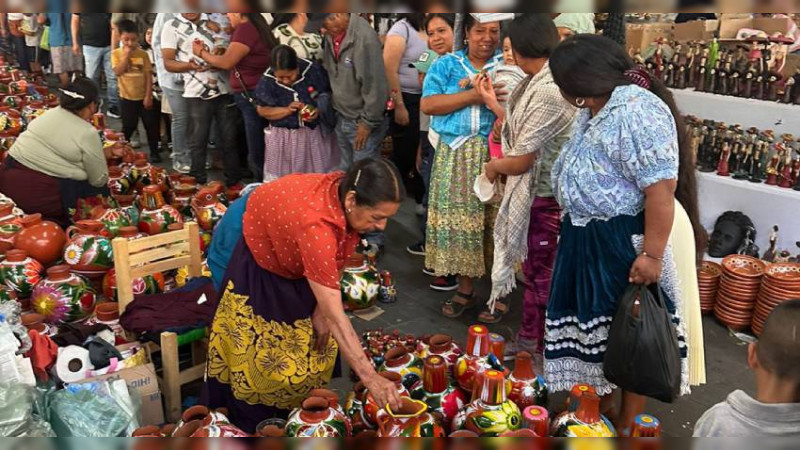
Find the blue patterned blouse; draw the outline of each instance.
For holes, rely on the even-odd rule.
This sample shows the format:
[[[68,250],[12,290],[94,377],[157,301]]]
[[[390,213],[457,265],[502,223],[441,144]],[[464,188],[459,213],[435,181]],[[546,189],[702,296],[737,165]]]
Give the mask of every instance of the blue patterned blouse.
[[[621,215],[636,216],[644,210],[644,189],[660,181],[677,179],[679,152],[676,126],[671,112],[666,104],[653,93],[634,85],[617,87],[606,105],[593,119],[588,109],[584,109],[577,118],[570,141],[566,144],[552,171],[555,194],[565,214],[569,215],[574,226],[585,226],[592,220],[606,221]]]
[[[475,135],[487,138],[497,117],[485,106],[473,105],[446,115],[432,116],[430,128],[440,135],[443,142],[455,150]],[[423,89],[423,98],[435,95],[450,94],[456,94],[473,88],[461,89],[459,85],[460,81],[466,78],[473,79],[481,71],[474,68],[469,60],[466,49],[439,57],[426,74]],[[482,69],[487,71],[493,78],[502,61],[502,54],[499,50]]]

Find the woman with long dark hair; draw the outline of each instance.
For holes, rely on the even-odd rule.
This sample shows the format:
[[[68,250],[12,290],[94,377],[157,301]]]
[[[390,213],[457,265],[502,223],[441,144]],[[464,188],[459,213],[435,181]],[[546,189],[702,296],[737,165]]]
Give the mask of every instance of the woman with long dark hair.
[[[253,93],[263,74],[269,66],[271,51],[277,44],[269,25],[261,14],[244,12],[240,13],[227,13],[234,30],[230,45],[221,56],[202,49],[196,49],[195,53],[213,67],[230,71],[230,85],[233,91],[236,104],[241,111],[245,126],[249,164],[255,178],[260,182],[264,161],[264,148],[263,131],[268,123],[257,113]]]
[[[610,325],[617,311],[617,301],[631,282],[660,289],[677,331],[682,361],[682,394],[689,391],[689,369],[685,325],[674,253],[676,247],[670,239],[674,223],[679,227],[693,227],[698,250],[704,248],[703,229],[699,224],[694,159],[684,135],[684,125],[671,94],[662,83],[636,67],[621,46],[606,38],[590,35],[577,35],[563,42],[551,57],[549,63],[554,79],[566,100],[581,109],[570,140],[565,146],[553,169],[554,192],[564,213],[560,240],[547,314],[545,345],[545,371],[551,391],[569,390],[576,383],[589,383],[604,397],[605,410],[611,410],[611,394],[617,387],[606,379],[603,372],[603,362]],[[615,422],[623,436],[629,431],[635,417],[644,409],[646,398],[623,390],[622,405]],[[684,208],[688,215],[688,220],[675,220]]]

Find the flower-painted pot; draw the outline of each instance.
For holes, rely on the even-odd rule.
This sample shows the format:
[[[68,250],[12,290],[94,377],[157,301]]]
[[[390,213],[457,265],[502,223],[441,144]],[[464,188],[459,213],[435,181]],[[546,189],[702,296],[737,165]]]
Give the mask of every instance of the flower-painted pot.
[[[98,205],[92,209],[91,216],[91,220],[96,220],[103,223],[105,230],[104,234],[111,238],[118,237],[120,228],[131,226],[132,224],[128,215],[120,209],[114,208],[106,208],[100,205]]]
[[[33,310],[44,316],[47,322],[56,325],[80,321],[84,319],[93,313],[96,300],[95,294],[85,279],[78,275],[70,273],[70,266],[62,265],[48,269],[46,278],[36,286],[31,299]]]
[[[130,195],[133,191],[133,182],[130,174],[123,171],[121,167],[117,166],[112,166],[108,168],[109,174],[109,178],[107,185],[113,196],[124,195]]]
[[[350,420],[354,436],[364,431],[371,429],[371,425],[367,421],[365,417],[364,404],[366,397],[366,387],[363,382],[360,381],[355,384],[354,391],[349,394],[345,406],[345,414]]]
[[[392,410],[390,406],[385,407],[387,414],[383,416],[379,419],[379,426],[378,437],[406,438],[421,437],[446,437],[444,429],[434,416],[428,412],[428,407],[424,402],[405,398],[407,399],[402,399],[402,405],[397,411]]]
[[[349,259],[343,272],[340,283],[342,295],[342,299],[347,309],[351,311],[355,311],[372,307],[377,299],[380,287],[380,281],[378,272],[373,266],[366,262],[365,258],[361,255],[355,255]]]
[[[601,415],[599,410],[600,404],[600,398],[594,393],[586,391],[580,397],[579,404],[577,410],[573,412],[566,412],[560,415],[552,422],[551,429],[552,437],[617,437],[615,428],[607,418]]]
[[[432,355],[425,358],[423,370],[423,384],[411,393],[412,398],[425,402],[430,412],[440,418],[443,425],[448,429],[457,414],[469,401],[466,394],[458,388],[452,385],[450,381],[449,372],[445,359],[438,355]]]
[[[489,331],[485,326],[479,325],[474,325],[469,328],[467,344],[465,348],[465,354],[457,360],[454,370],[454,377],[460,388],[469,393],[473,392],[475,376],[489,368],[487,357],[489,353],[490,344],[489,339]]]
[[[24,250],[34,259],[46,266],[52,265],[62,257],[62,253],[67,240],[66,235],[60,226],[50,221],[43,221],[41,214],[36,213],[22,218],[21,221],[23,228],[16,236],[15,241],[15,248]]]
[[[385,405],[378,404],[371,393],[367,390],[365,395],[364,408],[364,417],[367,424],[370,429],[377,429],[380,417],[386,413],[384,407]],[[397,372],[380,372],[379,375],[394,383],[399,396],[403,398],[411,398],[409,393],[402,383],[402,378]]]
[[[227,417],[227,410],[221,408],[213,411],[203,406],[193,406],[184,412],[181,419],[174,429],[171,435],[173,437],[250,437],[246,433],[234,426]]]
[[[143,188],[143,198],[144,208],[141,212],[140,218],[138,226],[141,231],[151,235],[161,234],[167,231],[167,227],[171,224],[178,223],[183,223],[183,219],[179,212],[172,207],[165,204],[162,192],[159,186],[152,185]]]
[[[28,256],[27,251],[17,249],[6,252],[6,259],[0,263],[0,281],[16,294],[17,300],[25,300],[30,298],[36,285],[41,281],[45,270],[43,265],[34,259]]]
[[[349,437],[351,434],[348,424],[347,417],[337,409],[331,407],[328,399],[320,397],[310,397],[302,403],[300,408],[292,412],[289,416],[286,427],[286,437],[293,437],[309,438],[313,437]]]
[[[486,370],[476,382],[480,383],[472,402],[455,417],[453,424],[453,429],[466,429],[474,432],[483,437],[496,437],[504,433],[520,429],[522,422],[521,413],[517,405],[506,398],[506,382],[503,373],[496,370]]]
[[[162,273],[158,273],[153,275],[149,275],[132,280],[132,287],[134,296],[139,295],[150,295],[163,293],[165,286],[165,279]],[[116,280],[115,269],[111,268],[105,275],[103,281],[103,293],[106,299],[113,301],[118,301],[118,296]]]
[[[89,275],[95,275],[100,277],[113,267],[114,263],[111,241],[103,235],[104,223],[94,220],[84,220],[79,222],[74,226],[68,228],[67,233],[69,240],[64,252],[64,261],[76,272]]]
[[[207,232],[211,232],[227,211],[227,207],[221,203],[211,188],[203,188],[195,195],[191,204],[191,208],[196,219],[200,227]]]
[[[398,346],[388,351],[385,355],[384,364],[377,370],[398,373],[402,378],[402,382],[405,388],[410,392],[417,388],[420,383],[422,375],[422,365],[423,361],[403,346]]]
[[[119,210],[123,215],[127,217],[130,226],[136,227],[138,224],[140,216],[140,212],[135,203],[135,197],[132,195],[114,195],[113,198],[116,203]]]
[[[448,369],[448,375],[453,376],[453,369],[459,357],[463,356],[463,352],[453,340],[452,337],[444,334],[437,334],[432,336],[424,341],[420,342],[417,349],[417,353],[423,360],[432,355],[437,355],[442,357],[447,365]]]
[[[516,357],[514,370],[509,377],[511,388],[508,397],[522,409],[532,406],[547,406],[548,390],[544,378],[534,372],[532,355],[527,352],[519,352]]]

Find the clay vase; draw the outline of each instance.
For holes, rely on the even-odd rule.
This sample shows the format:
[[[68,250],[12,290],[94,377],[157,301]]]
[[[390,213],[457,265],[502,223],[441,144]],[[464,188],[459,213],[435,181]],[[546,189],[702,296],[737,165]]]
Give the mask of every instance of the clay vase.
[[[113,252],[110,239],[103,235],[104,224],[96,220],[79,220],[76,225],[68,228],[67,233],[69,240],[64,251],[64,261],[71,267],[73,271],[88,276],[97,276],[101,277],[114,266]]]
[[[508,378],[511,385],[511,389],[508,395],[509,399],[518,405],[520,409],[524,409],[530,406],[547,406],[548,390],[544,378],[535,374],[533,367],[533,362],[532,355],[527,352],[519,352],[516,357],[515,369]]]
[[[522,427],[525,429],[531,429],[539,436],[545,437],[549,435],[550,425],[549,412],[545,407],[537,406],[529,406],[522,411],[522,418],[523,422]]]
[[[342,296],[345,307],[351,311],[355,311],[369,308],[373,306],[378,297],[380,286],[380,280],[378,271],[370,264],[366,260],[362,255],[358,254],[348,259],[340,281]]]
[[[9,250],[13,248],[16,236],[23,228],[20,220],[13,214],[14,204],[9,202],[0,203],[0,255],[4,254]]]
[[[386,407],[387,414],[379,419],[379,429],[377,437],[399,438],[430,437],[428,438],[446,437],[445,431],[437,419],[433,415],[429,413],[427,405],[421,401],[409,399],[402,399],[402,404],[398,411],[392,410],[390,406]]]
[[[657,438],[661,437],[662,431],[661,422],[656,418],[649,415],[644,414],[636,416],[631,434],[631,438]]]
[[[219,181],[211,181],[205,185],[212,190],[217,197],[220,202],[227,207],[229,205],[229,201],[225,194],[225,186]]]
[[[191,203],[191,207],[193,214],[201,228],[207,232],[211,232],[224,215],[227,209],[218,199],[211,188],[203,188],[195,195]]]
[[[475,376],[489,368],[487,360],[490,346],[488,329],[484,326],[480,325],[474,325],[469,328],[468,333],[467,345],[465,348],[465,354],[458,359],[454,368],[454,377],[459,387],[467,392],[473,392]]]
[[[183,413],[181,421],[177,424],[172,434],[172,437],[248,437],[250,436],[234,426],[226,416],[227,412],[223,409],[212,411],[203,406],[195,406],[188,409]]]
[[[364,417],[367,424],[370,429],[377,429],[380,417],[386,414],[384,407],[386,405],[379,405],[375,400],[371,393],[367,389],[364,402]],[[396,389],[401,398],[411,398],[409,393],[402,383],[402,378],[397,372],[380,372],[379,375],[395,383]]]
[[[15,248],[26,251],[31,257],[46,266],[52,265],[62,257],[62,253],[67,240],[66,235],[59,225],[50,221],[43,221],[41,214],[35,214],[23,217],[21,221],[23,228],[17,235],[15,239]]]
[[[162,273],[155,274],[133,279],[132,286],[134,296],[141,295],[151,295],[163,293],[165,288],[165,279]],[[118,298],[115,270],[113,267],[105,275],[103,279],[103,294],[107,300],[117,302]]]
[[[501,434],[497,437],[508,438],[536,438],[541,437],[537,433],[530,429],[523,429],[525,428],[514,431],[508,431]]]
[[[114,208],[106,208],[101,205],[98,205],[92,209],[90,214],[91,220],[96,220],[102,222],[106,231],[106,235],[111,238],[118,237],[120,228],[130,226],[132,225],[129,216],[120,209]]]
[[[6,259],[0,263],[0,281],[15,293],[18,300],[26,300],[31,298],[35,286],[42,280],[45,271],[44,266],[36,260],[28,256],[28,253],[24,250],[14,249],[16,250],[9,250],[6,254]]]
[[[141,212],[140,219],[138,224],[139,230],[150,235],[155,235],[166,232],[168,225],[175,223],[183,223],[183,219],[178,211],[172,207],[165,204],[162,192],[159,186],[152,185],[144,188],[143,193],[143,198],[144,208]]]
[[[506,398],[506,381],[503,373],[492,369],[484,372],[476,381],[480,383],[472,402],[456,416],[453,422],[453,429],[466,429],[474,432],[483,437],[496,437],[504,433],[521,429],[522,419],[518,406]]]
[[[47,277],[34,289],[31,301],[33,309],[36,313],[43,315],[48,323],[55,325],[76,322],[84,319],[93,313],[96,300],[96,297],[87,280],[78,275],[70,273],[70,267],[65,265],[51,267],[47,272]]]
[[[119,237],[129,240],[133,240],[148,237],[148,235],[140,232],[137,227],[133,226],[125,227],[120,229]]]
[[[432,355],[437,355],[442,357],[447,365],[449,375],[453,376],[453,369],[459,357],[463,356],[463,352],[453,340],[452,337],[444,334],[436,334],[418,344],[417,353],[423,360]]]
[[[197,190],[195,185],[187,184],[180,184],[174,189],[171,204],[174,208],[178,210],[181,215],[187,220],[192,218],[193,211],[192,210],[192,201]]]
[[[351,430],[346,416],[338,410],[331,407],[328,399],[321,397],[310,397],[302,403],[301,407],[290,414],[286,426],[286,436],[298,438],[329,437],[351,437]]]
[[[135,197],[132,195],[115,195],[113,198],[117,204],[119,210],[123,215],[127,217],[130,226],[136,227],[138,224],[140,216],[140,212],[135,203]]]
[[[465,393],[450,383],[449,372],[445,359],[438,355],[431,355],[424,360],[422,387],[412,392],[412,398],[423,401],[428,407],[429,412],[438,417],[445,428],[449,428],[457,414],[469,401]]]
[[[45,318],[41,314],[33,313],[25,313],[20,316],[20,323],[28,330],[34,330],[43,333],[47,331],[47,326],[44,322]]]
[[[275,418],[262,421],[256,428],[256,437],[275,438],[285,437],[286,435],[285,431],[286,425],[286,421],[282,419]]]
[[[417,388],[422,379],[422,360],[402,346],[398,346],[386,352],[384,363],[378,370],[380,371],[395,372],[401,375],[404,387],[410,392]]]
[[[130,175],[125,173],[119,166],[112,166],[108,168],[109,174],[109,179],[107,183],[112,196],[125,195],[131,194],[133,190],[133,183]]]
[[[355,384],[354,391],[349,394],[345,406],[345,413],[351,423],[354,435],[357,435],[362,432],[371,429],[371,425],[367,421],[365,417],[364,404],[366,397],[366,387],[363,382],[360,381]]]
[[[139,192],[146,186],[156,184],[152,172],[153,166],[145,159],[137,159],[131,169],[130,176],[136,191]]]
[[[616,431],[610,421],[600,414],[600,397],[591,392],[584,392],[580,397],[578,408],[575,412],[568,412],[557,417],[553,422],[551,426],[551,435],[554,437],[617,437]]]

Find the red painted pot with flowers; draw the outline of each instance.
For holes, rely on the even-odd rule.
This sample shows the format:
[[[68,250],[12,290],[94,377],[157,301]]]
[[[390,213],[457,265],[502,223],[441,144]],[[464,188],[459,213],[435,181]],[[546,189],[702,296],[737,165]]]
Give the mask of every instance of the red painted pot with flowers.
[[[60,265],[48,269],[46,278],[34,288],[31,301],[34,311],[44,316],[47,322],[56,325],[79,321],[91,315],[94,310],[96,297],[87,280],[80,276],[70,272],[70,266]]]
[[[166,232],[170,224],[183,224],[183,219],[180,213],[174,208],[166,204],[160,187],[155,185],[150,185],[143,188],[143,200],[144,208],[140,214],[140,219],[138,224],[139,230],[150,235],[154,235]]]
[[[64,261],[76,272],[89,275],[103,274],[112,268],[114,264],[111,242],[103,233],[105,228],[102,222],[95,220],[81,220],[74,226],[68,228],[67,232],[69,240],[64,252]]]

